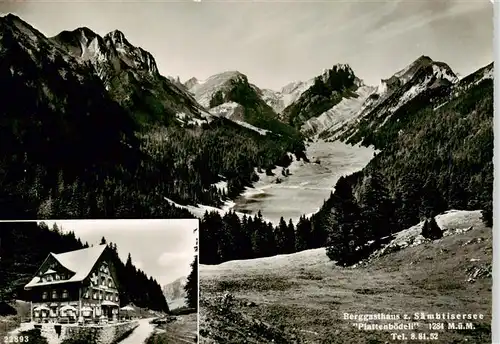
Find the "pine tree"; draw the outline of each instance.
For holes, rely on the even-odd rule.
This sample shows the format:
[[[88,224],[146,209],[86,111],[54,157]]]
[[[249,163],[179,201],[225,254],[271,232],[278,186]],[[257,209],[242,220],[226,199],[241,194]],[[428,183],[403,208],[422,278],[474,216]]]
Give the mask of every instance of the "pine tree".
[[[201,246],[200,251],[200,264],[217,264],[221,262],[219,255],[219,234],[223,225],[222,219],[218,213],[214,212],[206,212],[204,216],[200,222],[200,234],[199,234]]]
[[[295,240],[296,242],[295,234],[295,230],[294,225],[291,219],[290,218],[285,237],[284,253],[291,253],[295,252]]]
[[[302,251],[308,249],[312,230],[311,225],[311,221],[303,216],[301,216],[297,224],[296,229],[296,240],[295,242],[296,244],[295,248],[296,252]]]
[[[370,176],[364,180],[360,197],[362,221],[366,239],[379,241],[377,240],[392,233],[391,222],[392,203],[382,175],[377,172],[372,172]]]
[[[413,171],[403,173],[396,191],[397,195],[396,202],[397,206],[395,212],[397,219],[399,229],[406,229],[419,222],[419,214],[421,195],[421,178]]]
[[[439,227],[434,217],[431,217],[428,223],[428,238],[435,240],[443,237],[442,229]]]
[[[276,254],[276,244],[272,224],[267,224],[262,220],[262,216],[259,211],[259,213],[254,219],[253,224],[255,229],[252,234],[252,245],[254,254],[254,258],[265,257],[271,256]]]
[[[338,181],[335,187],[334,197],[332,201],[334,205],[332,220],[332,231],[329,237],[329,247],[327,247],[327,254],[329,258],[336,261],[338,265],[346,266],[355,262],[359,259],[358,255],[357,248],[364,245],[366,240],[360,226],[360,217],[361,213],[358,205],[353,195],[351,186],[343,176]]]
[[[198,296],[199,292],[198,279],[198,256],[196,253],[194,259],[191,265],[191,271],[187,279],[186,285],[183,287],[186,292],[187,302],[188,307],[198,309]],[[195,253],[198,252],[198,238],[196,244],[194,248]],[[198,230],[196,229],[193,231],[195,232]]]
[[[429,224],[428,219],[425,219],[423,224],[422,226],[421,235],[425,238],[429,238]]]
[[[286,253],[288,227],[283,217],[281,217],[278,225],[275,231],[275,238],[277,253],[280,254]]]

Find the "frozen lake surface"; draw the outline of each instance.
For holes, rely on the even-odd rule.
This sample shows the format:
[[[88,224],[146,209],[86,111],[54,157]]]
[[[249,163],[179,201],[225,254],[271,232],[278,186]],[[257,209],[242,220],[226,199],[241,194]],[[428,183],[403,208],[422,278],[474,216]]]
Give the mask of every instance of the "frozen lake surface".
[[[375,149],[350,145],[340,142],[325,142],[320,140],[310,144],[307,148],[307,153],[310,163],[306,163],[302,161],[293,161],[289,168],[291,175],[283,178],[280,167],[274,170],[275,176],[267,176],[263,173],[259,174],[260,180],[254,184],[254,188],[247,188],[246,192],[235,200],[233,209],[238,212],[254,214],[261,210],[263,217],[277,224],[282,216],[288,221],[291,217],[295,224],[301,215],[310,215],[316,212],[333,190],[338,179],[342,176],[361,170],[373,158]],[[281,183],[276,183],[277,178],[282,179]],[[319,163],[314,162],[319,159]]]

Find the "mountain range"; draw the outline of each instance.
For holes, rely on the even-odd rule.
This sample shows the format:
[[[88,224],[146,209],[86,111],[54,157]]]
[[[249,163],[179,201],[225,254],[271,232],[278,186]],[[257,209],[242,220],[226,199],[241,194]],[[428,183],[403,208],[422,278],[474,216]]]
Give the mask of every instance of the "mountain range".
[[[373,147],[379,151],[365,169],[343,179],[321,209],[311,220],[315,245],[326,245],[326,233],[333,230],[332,208],[343,182],[352,190],[355,201],[361,204],[372,174],[384,176],[383,184],[400,217],[412,224],[418,221],[423,208],[438,211],[457,205],[464,209],[481,207],[489,220],[491,211],[492,151],[492,63],[461,79],[446,64],[422,55],[405,68],[373,86],[365,84],[347,63],[336,63],[306,81],[291,82],[277,91],[260,88],[239,71],[226,71],[199,81],[195,76],[183,83],[178,78],[161,76],[153,55],[129,42],[120,30],[101,36],[84,27],[47,37],[15,15],[0,17],[0,76],[3,84],[0,135],[1,212],[3,218],[53,218],[194,217],[183,206],[200,204],[221,209],[260,178],[261,172],[271,176],[276,167],[282,168],[284,178],[292,161],[308,162],[306,143],[313,140],[339,141]],[[414,190],[419,183],[439,194],[432,200]],[[239,226],[226,222],[227,234],[218,241],[231,240]],[[261,229],[273,237],[274,226]],[[255,246],[260,241],[254,238],[250,241]]]

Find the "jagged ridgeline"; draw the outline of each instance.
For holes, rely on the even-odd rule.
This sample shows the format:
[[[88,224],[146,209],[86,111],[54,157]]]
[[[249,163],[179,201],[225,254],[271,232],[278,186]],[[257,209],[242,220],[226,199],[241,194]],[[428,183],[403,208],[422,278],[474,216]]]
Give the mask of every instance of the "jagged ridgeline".
[[[363,85],[361,80],[356,77],[349,65],[345,64],[337,64],[331,69],[327,70],[321,75],[316,77],[313,84],[306,91],[302,93],[298,99],[283,110],[282,119],[291,125],[298,128],[306,121],[313,117],[317,117],[337,104],[344,98],[355,98],[358,96],[355,92],[359,87]]]
[[[0,300],[16,299],[21,300],[29,300],[24,287],[33,277],[43,262],[51,252],[56,254],[88,247],[88,243],[82,243],[80,239],[72,232],[63,233],[55,224],[51,229],[45,223],[27,222],[2,222],[0,226],[1,255],[0,264]],[[154,310],[168,312],[169,308],[161,287],[157,281],[134,266],[130,256],[126,264],[119,259],[116,244],[110,243],[106,243],[110,250],[111,258],[116,271],[117,281],[119,286],[121,306],[132,303],[137,306]]]
[[[26,218],[193,217],[190,213],[166,203],[165,197],[181,204],[202,204],[220,206],[227,196],[236,196],[256,178],[255,168],[265,169],[290,163],[290,155],[303,156],[304,147],[300,133],[275,119],[276,115],[267,105],[249,93],[246,84],[236,85],[233,99],[240,102],[248,122],[234,120],[208,112],[182,84],[160,75],[153,56],[128,42],[121,31],[114,31],[102,37],[87,28],[65,31],[49,39],[13,14],[0,18],[1,82],[4,90],[1,95],[0,159],[2,218]],[[228,184],[228,191],[222,191],[212,186],[224,177]]]

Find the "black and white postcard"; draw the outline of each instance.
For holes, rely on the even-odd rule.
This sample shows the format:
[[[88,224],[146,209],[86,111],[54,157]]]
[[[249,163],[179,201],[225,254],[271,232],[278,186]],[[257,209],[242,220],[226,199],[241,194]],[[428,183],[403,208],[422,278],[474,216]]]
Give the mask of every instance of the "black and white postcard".
[[[196,250],[198,231],[198,220],[55,220],[32,222],[0,222],[0,298],[0,329],[4,343],[17,342],[59,344],[87,343],[104,344],[195,343],[197,339],[197,323],[198,283]]]
[[[0,220],[75,219],[163,219],[199,222],[199,243],[186,246],[186,263],[175,265],[178,239],[148,237],[148,224],[107,234],[102,227],[89,230],[90,239],[63,223],[61,235],[41,223],[30,233],[49,233],[35,237],[17,235],[2,241],[1,328],[8,328],[7,341],[21,340],[23,331],[34,331],[67,341],[73,328],[95,328],[120,323],[119,332],[139,324],[123,343],[271,343],[365,344],[386,343],[492,343],[493,174],[494,42],[493,0],[286,1],[208,0],[149,1],[6,1],[0,4]],[[197,268],[199,259],[200,298],[185,293],[192,264]],[[89,282],[114,286],[109,293],[91,292]],[[164,271],[148,255],[158,255],[157,245],[164,248]],[[130,254],[135,273],[119,278]],[[84,254],[89,256],[80,272],[74,265]],[[109,259],[117,261],[118,268],[103,264]]]

